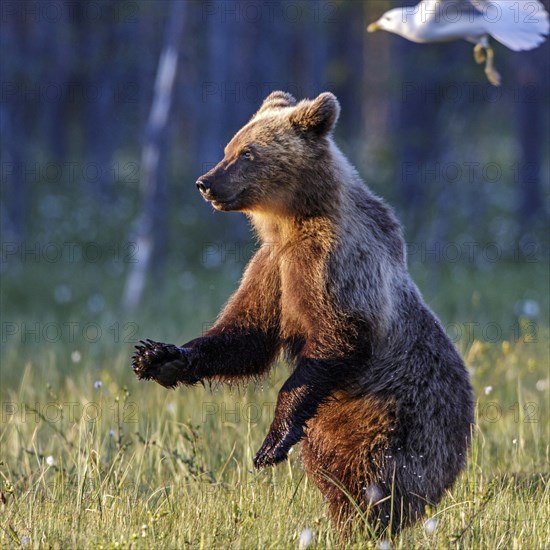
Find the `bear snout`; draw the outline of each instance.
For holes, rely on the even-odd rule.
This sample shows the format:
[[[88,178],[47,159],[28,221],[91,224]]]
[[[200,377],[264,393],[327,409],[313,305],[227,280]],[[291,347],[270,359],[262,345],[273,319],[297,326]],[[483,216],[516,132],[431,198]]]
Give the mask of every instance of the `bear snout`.
[[[212,204],[217,210],[226,211],[237,210],[242,204],[244,192],[242,188],[237,190],[233,189],[227,182],[222,182],[207,175],[200,177],[195,184],[204,199]]]
[[[224,187],[219,184],[215,185],[212,180],[203,176],[196,181],[196,186],[204,199],[210,202],[216,203],[217,202],[224,203],[232,200],[233,196]]]
[[[205,179],[198,179],[196,182],[196,186],[199,191],[203,197],[208,198],[209,198],[210,192],[211,194],[210,183]]]

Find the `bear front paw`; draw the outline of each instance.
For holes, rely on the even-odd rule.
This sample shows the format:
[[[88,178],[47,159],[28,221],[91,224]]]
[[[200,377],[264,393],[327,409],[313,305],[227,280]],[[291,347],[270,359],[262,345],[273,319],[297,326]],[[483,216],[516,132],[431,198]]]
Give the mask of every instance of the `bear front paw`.
[[[180,383],[188,385],[194,384],[200,380],[193,372],[190,363],[186,354],[187,348],[180,348],[174,345],[156,342],[149,339],[145,341],[141,340],[139,345],[135,346],[136,350],[132,358],[132,367],[138,379],[153,380],[165,387],[170,388],[174,388]]]

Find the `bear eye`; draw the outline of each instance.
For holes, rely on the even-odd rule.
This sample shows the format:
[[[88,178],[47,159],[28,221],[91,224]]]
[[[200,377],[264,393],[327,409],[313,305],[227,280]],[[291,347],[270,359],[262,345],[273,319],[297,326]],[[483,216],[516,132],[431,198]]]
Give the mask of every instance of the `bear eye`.
[[[241,152],[241,157],[245,158],[247,160],[252,160],[253,158],[253,156],[250,150],[245,150]]]

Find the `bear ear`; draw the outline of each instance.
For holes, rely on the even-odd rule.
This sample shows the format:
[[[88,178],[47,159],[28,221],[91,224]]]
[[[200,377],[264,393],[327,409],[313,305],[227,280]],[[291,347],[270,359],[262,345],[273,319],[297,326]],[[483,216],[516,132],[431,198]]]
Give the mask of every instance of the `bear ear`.
[[[330,133],[336,124],[340,113],[340,106],[336,97],[331,92],[324,92],[312,101],[304,101],[297,105],[296,109],[289,115],[290,121],[292,125],[302,130],[311,131],[320,136]]]
[[[266,111],[279,109],[296,105],[296,99],[290,94],[286,92],[280,91],[274,91],[265,99],[260,108],[254,115],[252,118],[256,117],[259,114]]]

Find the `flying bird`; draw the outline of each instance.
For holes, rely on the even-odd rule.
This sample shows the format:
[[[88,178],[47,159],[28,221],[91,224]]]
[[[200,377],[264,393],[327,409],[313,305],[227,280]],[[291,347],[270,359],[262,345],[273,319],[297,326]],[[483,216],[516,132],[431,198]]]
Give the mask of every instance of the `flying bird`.
[[[512,50],[521,51],[534,49],[544,42],[549,32],[549,15],[539,0],[423,0],[415,6],[396,8],[388,11],[377,21],[368,26],[367,31],[383,30],[397,34],[413,42],[422,43],[443,42],[463,39],[475,44],[474,57],[477,63],[486,63],[485,72],[489,81],[496,86],[500,85],[502,78],[494,66],[494,52],[489,42],[489,36]]]

